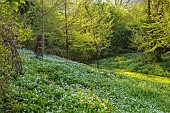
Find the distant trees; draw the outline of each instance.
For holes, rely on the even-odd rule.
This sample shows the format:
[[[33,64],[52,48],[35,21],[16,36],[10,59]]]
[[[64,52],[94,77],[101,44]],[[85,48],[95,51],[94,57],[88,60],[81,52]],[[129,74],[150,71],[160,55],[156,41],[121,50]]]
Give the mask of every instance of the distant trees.
[[[86,16],[87,20],[85,24],[87,28],[85,34],[88,34],[92,39],[94,50],[97,62],[97,66],[99,69],[99,58],[102,51],[103,50],[110,46],[110,38],[112,31],[112,27],[114,26],[113,19],[112,17],[111,19],[110,7],[111,7],[109,3],[105,2],[103,2],[103,3],[99,1],[95,3],[97,4],[92,4],[88,2],[86,2],[84,3],[84,7],[86,12],[84,16],[84,19]]]
[[[111,14],[109,10],[110,10],[111,4],[107,3],[103,3],[99,1],[95,3],[87,1],[78,1],[80,2],[76,2],[68,4],[68,6],[72,4],[74,4],[74,7],[68,8],[70,7],[67,7],[68,12],[64,11],[65,12],[64,17],[65,15],[64,21],[66,21],[65,26],[66,47],[69,46],[69,47],[72,57],[76,57],[73,59],[76,59],[82,61],[88,60],[90,58],[95,57],[98,62],[102,50],[103,50],[110,46],[110,41],[109,36],[111,35],[112,31],[113,22],[113,18],[111,18]],[[66,48],[66,52],[68,55],[68,48]],[[70,13],[68,14],[65,13]],[[99,66],[98,64],[97,67]]]
[[[91,58],[95,57],[99,57],[102,50],[108,48],[106,47],[110,46],[110,41],[109,37],[111,33],[113,24],[113,20],[111,17],[110,8],[113,7],[109,2],[105,3],[99,2],[100,1],[94,3],[91,1],[92,2],[82,0],[78,1],[64,0],[57,1],[56,3],[52,2],[49,1],[51,0],[46,0],[45,2],[44,0],[45,27],[44,31],[45,37],[45,51],[49,53],[65,56],[65,57],[70,58],[81,61],[86,61]],[[30,20],[28,20],[33,30],[34,34],[36,34],[41,31],[40,14],[41,10],[39,7],[41,1],[36,1],[38,2],[34,2],[34,8],[29,11],[28,15],[27,15]]]
[[[92,1],[94,0],[60,0],[56,1],[50,0],[44,0],[44,36],[45,52],[48,53],[63,56],[71,59],[80,61],[81,62],[85,62],[91,59],[94,59],[98,60],[105,51],[107,51],[107,54],[112,53],[113,56],[115,49],[117,54],[122,52],[120,50],[127,49],[125,52],[130,49],[129,44],[132,47],[150,54],[154,59],[158,60],[161,54],[168,50],[169,46],[169,42],[165,40],[169,40],[167,33],[169,33],[168,23],[169,16],[168,1],[166,0],[162,1],[158,0],[146,0],[132,4],[134,2],[131,0],[110,0],[103,2],[100,0]],[[25,26],[31,26],[33,33],[37,35],[41,33],[43,25],[41,20],[42,20],[42,1],[40,0],[35,0],[30,6],[29,10],[24,15],[24,24],[28,24]],[[29,39],[26,41],[28,46],[32,46],[34,42]],[[159,32],[160,36],[156,36],[157,32]],[[23,19],[21,15],[19,19]],[[158,51],[158,47],[160,52],[153,52]]]
[[[75,35],[79,35],[74,33],[78,32],[76,30],[78,26],[79,28],[78,24],[76,24],[78,16],[79,15],[77,14],[82,12],[78,12],[78,6],[79,8],[78,3],[80,2],[69,0],[65,0],[62,2],[60,3],[63,4],[63,7],[60,7],[59,11],[60,11],[59,19],[60,17],[59,21],[63,24],[59,24],[62,26],[60,28],[64,30],[61,33],[63,37],[65,40],[66,41],[62,43],[64,43],[64,47],[66,50],[66,58],[69,58],[70,56],[70,52],[72,44],[73,46],[74,39],[77,39],[74,37],[79,37]]]
[[[110,0],[116,5],[125,5],[125,6],[129,5],[132,1],[133,0]]]
[[[113,5],[110,10],[111,14],[111,18],[114,18],[113,23],[114,23],[114,27],[113,25],[112,28],[114,32],[112,33],[111,40],[111,45],[110,50],[114,52],[115,51],[119,53],[123,52],[123,50],[129,49],[129,45],[130,41],[129,40],[129,36],[130,38],[132,34],[131,30],[128,29],[128,27],[130,23],[131,20],[132,22],[131,16],[127,14],[131,13],[129,11],[128,13],[128,8],[126,8],[123,6],[118,6],[114,7]]]

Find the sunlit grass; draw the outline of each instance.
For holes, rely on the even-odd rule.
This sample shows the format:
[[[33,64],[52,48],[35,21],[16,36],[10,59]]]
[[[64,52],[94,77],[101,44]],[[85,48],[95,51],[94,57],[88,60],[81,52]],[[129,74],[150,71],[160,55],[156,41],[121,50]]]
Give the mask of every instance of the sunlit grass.
[[[148,57],[141,53],[126,53],[128,54],[124,54],[113,57],[108,58],[104,59],[101,59],[99,63],[101,65],[99,66],[101,69],[116,70],[114,69],[124,70],[128,72],[135,72],[147,74],[160,76],[165,77],[170,77],[170,54],[162,55],[163,61],[164,62],[155,63],[157,62],[146,62],[147,58]],[[94,63],[90,65],[94,67],[95,67],[95,63]]]
[[[162,77],[153,75],[140,73],[134,72],[128,72],[124,70],[115,69],[114,72],[116,74],[122,74],[126,76],[134,77],[140,79],[144,79],[145,80],[157,82],[164,83],[168,83],[169,85],[170,81],[170,78],[166,77]]]

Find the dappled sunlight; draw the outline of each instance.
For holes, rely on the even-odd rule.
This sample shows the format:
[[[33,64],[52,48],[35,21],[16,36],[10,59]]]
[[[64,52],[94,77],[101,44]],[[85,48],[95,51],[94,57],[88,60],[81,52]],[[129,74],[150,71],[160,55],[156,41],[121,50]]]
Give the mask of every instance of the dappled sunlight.
[[[153,75],[146,74],[134,72],[129,72],[122,70],[118,70],[118,69],[113,71],[117,74],[124,74],[125,76],[134,77],[141,79],[148,80],[148,81],[152,81],[164,83],[168,83],[169,85],[170,81],[170,78],[166,77],[162,77]]]

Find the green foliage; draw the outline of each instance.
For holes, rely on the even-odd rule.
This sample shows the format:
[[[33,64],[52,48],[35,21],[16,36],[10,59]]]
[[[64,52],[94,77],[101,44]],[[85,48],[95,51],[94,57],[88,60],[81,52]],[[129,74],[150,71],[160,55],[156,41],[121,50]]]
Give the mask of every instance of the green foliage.
[[[120,69],[121,70],[125,70],[131,72],[136,72],[148,74],[162,76],[170,77],[170,72],[169,68],[170,64],[169,54],[165,55],[163,55],[163,62],[157,63],[146,63],[146,59],[148,59],[148,55],[141,53],[129,53],[127,54],[120,55],[113,57],[112,57],[105,59],[100,60],[101,68],[112,70]]]
[[[21,50],[21,52],[24,57],[24,76],[17,76],[16,80],[8,79],[9,82],[12,93],[6,93],[11,97],[11,101],[8,103],[8,107],[2,107],[1,111],[6,112],[12,109],[17,112],[59,112],[63,113],[84,112],[108,113],[113,112],[169,112],[170,110],[169,103],[170,105],[169,92],[169,79],[166,81],[162,79],[155,81],[152,77],[148,77],[147,79],[135,77],[131,77],[123,74],[119,75],[112,75],[109,71],[105,70],[100,70],[90,67],[86,65],[67,60],[56,56],[44,56],[44,59],[36,59],[35,55],[30,51],[25,50]],[[116,60],[121,62],[128,57],[132,57],[128,55],[123,58],[117,58]]]
[[[16,58],[9,62],[6,62],[6,58],[11,58],[11,45],[7,43],[5,46],[4,42],[10,37],[16,42],[16,48],[20,47],[18,44],[26,40],[25,47],[34,48],[34,41],[26,36],[32,32],[28,28],[30,25],[34,36],[41,33],[42,23],[41,24],[42,16],[42,0],[28,1],[32,4],[27,11],[19,16],[15,13],[21,5],[25,3],[24,0],[7,0],[0,5],[0,79],[0,112],[60,112],[64,113],[85,112],[107,113],[114,112],[170,112],[170,96],[169,78],[157,77],[148,77],[142,76],[138,73],[119,74],[115,75],[110,70],[122,69],[127,71],[131,71],[169,77],[170,75],[169,54],[163,56],[163,62],[159,63],[144,62],[147,57],[143,54],[126,54],[111,58],[100,60],[101,67],[109,70],[100,70],[81,64],[54,56],[44,56],[43,59],[36,59],[33,52],[25,50],[20,51],[24,57],[23,76],[19,76],[15,73],[11,62],[17,61]],[[125,7],[120,4],[115,6],[109,2],[102,2],[102,0],[98,0],[94,2],[87,0],[60,0],[54,1],[48,0],[44,0],[45,32],[45,49],[47,53],[56,54],[63,56],[67,56],[67,49],[69,49],[70,58],[76,60],[83,62],[93,58],[99,59],[100,55],[106,51],[109,46],[112,46],[111,51],[115,48],[119,51],[129,46],[129,38],[133,42],[132,47],[136,48],[140,51],[145,51],[155,58],[169,51],[164,50],[170,48],[169,36],[170,30],[169,15],[168,0],[153,0],[151,9],[152,15],[149,21],[147,20],[146,5],[143,1],[130,6]],[[11,78],[5,79],[3,75],[12,75],[16,79]],[[133,31],[133,37],[130,36]],[[66,2],[67,7],[64,6]]]
[[[57,58],[54,56],[48,57],[50,56],[46,56],[45,55],[44,60],[39,59],[39,60],[36,59],[32,52],[24,50],[24,52],[22,49],[22,53],[25,57],[24,58],[25,65],[24,66],[24,75],[22,76],[18,76],[15,81],[15,82],[9,79],[8,79],[11,85],[10,84],[10,89],[12,89],[12,93],[5,92],[10,96],[14,95],[14,97],[11,97],[11,101],[6,103],[10,104],[8,105],[10,106],[6,107],[2,105],[1,108],[1,112],[6,112],[14,106],[18,106],[14,109],[12,110],[19,112],[40,112],[38,111],[45,112],[59,112],[63,113],[68,112],[94,112],[99,113],[106,112],[110,112],[112,111],[114,107],[110,105],[110,104],[107,99],[102,99],[90,90],[90,88],[86,88],[82,85],[77,83],[71,85],[64,83],[59,84],[60,78],[61,80],[60,76],[68,74],[72,71],[67,65],[71,66],[73,64],[69,63],[65,63],[66,59]],[[14,102],[15,101],[14,105],[10,102]],[[78,68],[75,64],[75,68]],[[37,68],[33,67],[36,66]],[[2,97],[5,98],[5,96]],[[4,102],[3,99],[2,102]],[[60,63],[55,63],[58,62]]]
[[[129,47],[129,37],[131,37],[131,30],[128,29],[128,24],[130,24],[130,21],[133,19],[129,16],[130,12],[125,11],[129,9],[124,8],[126,7],[120,6],[115,6],[117,7],[113,6],[115,7],[111,7],[110,11],[111,13],[111,18],[114,18],[114,26],[112,26],[112,29],[115,31],[112,33],[111,40],[111,46],[112,48],[110,49],[114,50],[118,50],[119,52],[119,48],[124,49],[128,49]],[[130,17],[132,19],[127,21],[127,15],[129,20]]]
[[[169,47],[169,29],[168,31],[169,27],[168,18],[165,17],[165,18],[161,16],[158,16],[152,19],[155,19],[152,21],[154,21],[153,23],[145,24],[142,26],[141,25],[141,29],[143,29],[140,34],[137,34],[136,32],[134,39],[132,39],[133,43],[133,46],[137,47],[139,51],[140,50],[145,50],[147,52],[152,52],[156,50],[157,48],[164,47]]]
[[[105,49],[110,45],[108,39],[106,39],[110,34],[111,26],[113,26],[112,23],[112,19],[110,19],[109,7],[111,7],[110,4],[98,2],[97,4],[93,3],[91,4],[87,2],[82,1],[80,2],[75,2],[76,6],[71,9],[74,11],[69,12],[69,9],[68,11],[67,22],[65,22],[64,25],[67,23],[68,25],[67,30],[68,34],[67,34],[69,41],[70,53],[72,58],[80,61],[84,61],[89,59],[95,56],[96,52],[100,50],[99,55],[101,51]],[[68,10],[69,8],[69,1],[68,3]],[[100,14],[103,13],[103,15]],[[66,30],[66,28],[63,29]],[[63,44],[66,45],[66,43]],[[74,56],[79,56],[77,57]]]
[[[2,4],[6,4],[10,6],[12,10],[13,10],[17,11],[18,10],[18,6],[23,3],[25,3],[25,0],[5,0],[2,2],[0,2]]]
[[[21,47],[20,46],[20,43],[23,42],[26,38],[31,32],[32,31],[28,28],[25,28],[23,27],[23,23],[19,22],[18,17],[17,19],[17,15],[14,11],[13,13],[13,9],[11,9],[9,5],[5,4],[2,4],[1,3],[0,8],[1,6],[0,15],[2,15],[0,18],[0,73],[2,74],[6,74],[11,75],[14,71],[18,72],[17,65],[17,63],[19,63],[20,58],[17,52],[17,48]]]
[[[106,49],[110,44],[110,39],[106,39],[110,36],[111,32],[111,27],[114,25],[111,17],[111,13],[109,11],[111,7],[113,7],[114,6],[108,3],[102,3],[100,2],[96,4],[95,3],[89,4],[85,4],[90,8],[87,12],[85,6],[84,1],[67,1],[67,5],[66,9],[64,5],[66,1],[52,2],[48,0],[44,2],[45,14],[45,52],[47,53],[51,53],[66,57],[66,54],[62,54],[61,54],[55,50],[64,51],[66,51],[63,53],[66,53],[67,49],[67,45],[68,46],[70,58],[76,60],[83,62],[81,61],[86,61],[92,58],[96,55],[96,46],[101,51]],[[25,14],[28,26],[30,24],[34,34],[39,34],[41,31],[41,7],[38,7],[41,5],[41,1],[36,1],[38,2],[34,2],[34,6]],[[92,17],[88,16],[88,11],[90,11],[89,14],[94,16]],[[66,11],[67,19],[65,16],[65,9]],[[66,35],[66,31],[67,29],[67,33]],[[94,37],[94,33],[95,31],[95,35]],[[67,28],[66,26],[67,23]]]
[[[12,82],[10,81],[14,81],[14,79],[9,77],[8,75],[8,77],[4,77],[0,76],[0,112],[18,112],[17,109],[19,106],[18,102],[16,101],[18,100],[14,100],[15,96],[12,92],[12,88],[8,85]]]
[[[151,5],[153,9],[150,11],[152,11],[152,15],[149,16],[149,19],[147,19],[144,21],[133,30],[133,38],[131,39],[132,43],[132,47],[136,48],[150,54],[152,62],[153,61],[158,61],[158,62],[162,61],[161,56],[161,54],[163,54],[167,52],[169,52],[170,43],[169,40],[170,40],[169,33],[169,9],[166,5],[170,4],[169,3],[168,1],[161,1],[157,0],[159,1],[153,1],[152,5]],[[155,8],[155,9],[153,8],[154,6]],[[160,5],[157,5],[158,4]]]
[[[11,70],[11,66],[7,63],[9,62],[6,62],[5,57],[8,56],[9,56],[9,52],[6,48],[5,49],[3,45],[0,45],[0,51],[1,49],[0,54],[0,60],[1,58],[0,63],[0,74],[7,74],[11,75],[12,73],[13,72],[9,72],[7,71]]]

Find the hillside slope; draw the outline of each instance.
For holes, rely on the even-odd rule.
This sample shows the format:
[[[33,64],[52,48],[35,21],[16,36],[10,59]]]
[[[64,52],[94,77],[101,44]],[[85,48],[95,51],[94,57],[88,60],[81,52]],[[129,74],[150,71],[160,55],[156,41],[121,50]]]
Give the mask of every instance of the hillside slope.
[[[126,76],[122,74],[118,75],[115,75],[106,70],[99,70],[86,65],[75,62],[68,60],[55,56],[46,56],[42,59],[36,59],[32,51],[25,50],[21,50],[21,53],[24,57],[24,75],[19,75],[14,79],[12,78],[7,81],[10,87],[9,89],[3,97],[6,103],[0,104],[0,112],[37,112],[60,113],[117,113],[124,112],[135,113],[139,112],[152,113],[170,112],[170,83],[166,83],[157,81],[151,81],[146,79],[130,77]]]
[[[122,70],[130,72],[134,72],[146,74],[155,75],[165,77],[169,77],[170,79],[170,54],[169,54],[162,55],[163,62],[150,62],[149,63],[148,58],[149,60],[148,55],[141,53],[125,53],[127,54],[122,54],[115,56],[99,60],[100,68],[114,71],[118,70]],[[96,67],[96,64],[94,63],[93,62],[92,66]]]

